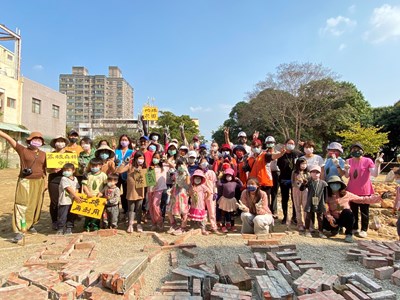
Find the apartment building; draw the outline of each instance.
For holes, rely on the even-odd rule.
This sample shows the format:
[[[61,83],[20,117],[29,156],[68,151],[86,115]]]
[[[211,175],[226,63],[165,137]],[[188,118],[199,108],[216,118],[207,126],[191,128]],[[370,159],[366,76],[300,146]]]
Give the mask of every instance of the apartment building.
[[[123,77],[119,68],[115,66],[110,66],[108,76],[102,75],[90,75],[88,71],[85,67],[72,67],[72,74],[61,74],[59,80],[59,91],[67,96],[67,126],[74,128],[79,128],[80,123],[91,124],[94,120],[105,119],[132,119],[134,115],[133,107],[134,103],[134,93],[133,89]]]

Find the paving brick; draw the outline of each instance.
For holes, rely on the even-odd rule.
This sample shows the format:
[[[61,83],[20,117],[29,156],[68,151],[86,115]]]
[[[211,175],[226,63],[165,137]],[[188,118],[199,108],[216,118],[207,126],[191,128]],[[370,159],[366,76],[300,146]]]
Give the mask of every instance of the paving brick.
[[[238,287],[242,290],[250,290],[251,288],[251,278],[243,268],[238,264],[234,262],[230,263],[226,263],[222,264],[220,263],[216,263],[215,266],[216,274],[217,274],[222,278],[227,278],[228,282],[229,283],[234,285]]]
[[[250,247],[252,252],[257,252],[264,253],[271,252],[275,253],[279,251],[280,251],[280,249],[278,245],[253,245],[251,246]]]
[[[282,276],[279,271],[268,271],[267,275],[263,276],[256,276],[255,285],[255,289],[257,293],[259,299],[290,299],[294,294],[293,290]]]
[[[36,286],[32,285],[28,286],[22,285],[14,285],[16,286],[2,287],[0,289],[0,299],[6,299],[21,300],[26,299],[26,300],[30,299],[41,300],[47,300],[48,298],[48,292]]]
[[[254,252],[254,258],[256,262],[257,266],[257,267],[261,268],[265,268],[265,254],[258,252]]]
[[[314,263],[315,264],[310,264],[298,265],[299,268],[302,273],[303,273],[310,269],[322,270],[323,269],[321,265]]]
[[[203,264],[204,265],[200,265],[198,268],[198,269],[208,273],[213,273],[215,272],[215,268],[211,267],[207,265]]]
[[[260,276],[265,275],[267,274],[267,270],[264,268],[258,268],[244,267],[245,270],[249,276],[253,279],[256,277],[254,276]]]
[[[271,261],[267,260],[265,262],[265,268],[268,270],[275,270],[275,266],[273,265]]]
[[[189,239],[192,236],[190,232],[187,232],[181,235],[177,238],[175,240],[173,243],[173,245],[177,245],[184,244],[188,238]]]
[[[172,251],[170,254],[170,266],[173,266],[171,267],[176,268],[178,265],[177,253],[176,251]]]
[[[281,263],[281,260],[274,254],[276,253],[268,252],[266,253],[267,259],[268,260],[269,260],[276,268],[278,263]]]
[[[154,251],[150,253],[147,257],[148,262],[151,263],[157,259],[158,258],[159,258],[162,253],[162,250],[160,249],[155,251]]]
[[[359,273],[354,273],[354,279],[355,279],[361,283],[363,284],[374,292],[377,292],[382,290],[382,287],[374,281],[363,274]]]
[[[95,271],[96,272],[92,272],[82,281],[83,285],[87,287],[95,285],[99,282],[101,274],[99,272]]]
[[[335,285],[339,285],[340,284],[339,277],[336,275],[329,275],[326,279],[322,281],[322,290],[324,291],[328,290],[332,290]]]
[[[200,279],[196,278],[193,279],[192,288],[192,295],[195,296],[201,296],[201,283]]]
[[[290,273],[293,278],[296,279],[300,277],[302,273],[301,272],[301,271],[295,263],[291,261],[288,261],[286,264],[286,266]]]
[[[257,239],[257,235],[253,234],[242,234],[242,238],[244,239],[251,240],[255,240]]]
[[[93,241],[89,241],[87,242],[79,242],[75,244],[75,249],[91,249],[95,247],[96,245],[97,244]]]
[[[400,286],[400,270],[399,270],[395,272],[391,275],[391,282],[396,285],[399,286]]]
[[[361,253],[347,252],[346,255],[346,260],[349,261],[358,261],[362,260],[363,257],[365,257],[365,254]]]
[[[388,279],[390,279],[392,274],[394,273],[394,268],[390,266],[386,266],[384,267],[376,268],[374,271],[374,277],[381,280]]]
[[[369,296],[354,286],[355,285],[350,284],[346,284],[346,285],[353,294],[361,300],[366,300],[370,299]]]
[[[163,294],[166,292],[188,292],[189,290],[188,284],[186,283],[187,284],[177,285],[168,285],[164,284],[160,289]]]
[[[60,272],[61,277],[62,276],[63,280],[68,280],[70,279],[75,281],[79,283],[83,283],[84,281],[89,275],[93,270],[94,266],[94,262],[89,260],[80,260],[79,263],[73,262],[70,263],[64,266]]]
[[[347,300],[359,300],[359,298],[349,290],[345,290],[344,292],[343,290],[342,296]]]
[[[25,268],[19,273],[19,277],[28,281],[42,289],[48,291],[55,285],[61,282],[60,276],[57,272],[50,270],[42,266],[33,266],[31,267]]]
[[[49,293],[50,297],[51,300],[74,300],[76,297],[76,292],[74,287],[64,282],[61,282],[52,287]]]
[[[388,266],[388,261],[386,258],[382,257],[365,257],[365,255],[362,259],[362,265],[368,269],[373,269],[381,267]]]
[[[354,279],[350,279],[349,278],[348,283],[353,285],[363,292],[367,294],[370,293],[372,293],[371,289],[370,289],[366,286],[360,282]]]
[[[183,249],[182,250],[182,254],[183,254],[188,257],[193,258],[197,257],[198,254],[196,250],[195,249],[185,248]]]
[[[367,295],[371,298],[369,299],[378,300],[397,300],[396,293],[395,293],[389,290],[386,290],[378,292],[370,293]]]
[[[286,280],[289,284],[292,284],[293,280],[293,277],[292,277],[290,272],[289,271],[283,263],[279,263],[277,266],[277,268],[281,273]]]
[[[250,265],[250,258],[252,258],[248,255],[244,254],[239,254],[238,257],[238,263],[243,267],[249,267]]]
[[[338,285],[334,285],[332,290],[336,293],[339,294],[343,295],[345,291],[349,291],[349,289],[345,284],[342,284]],[[352,295],[351,291],[350,292]]]
[[[346,299],[342,296],[333,292],[334,291],[328,290],[330,291],[324,291],[311,294],[302,295],[297,298],[299,300],[342,300]]]
[[[146,268],[148,263],[147,257],[136,257],[127,260],[121,265],[115,267],[114,271],[110,272],[104,272],[101,274],[101,278],[103,286],[108,288],[117,293],[122,294],[129,290],[132,285],[138,280],[143,272]]]
[[[253,256],[250,260],[250,267],[253,268],[257,268],[258,266],[256,261],[254,257]]]
[[[101,229],[97,231],[97,235],[101,237],[108,237],[112,236],[117,235],[117,230],[115,229]]]
[[[211,282],[210,278],[206,277],[203,281],[202,288],[202,295],[204,300],[210,300],[211,296],[212,286],[211,287]]]
[[[187,262],[187,266],[192,268],[199,269],[200,264],[201,265],[205,265],[207,264],[206,261],[199,261],[193,260],[195,261],[190,261],[188,264]]]
[[[13,272],[11,273],[10,273],[4,284],[6,286],[22,285],[29,286],[30,282],[28,280],[24,280],[24,279],[18,277],[18,273]]]
[[[153,236],[153,238],[160,246],[164,246],[169,245],[169,242],[165,239],[161,237],[158,233],[153,233],[152,238]]]
[[[257,240],[251,239],[253,240],[247,240],[247,244],[248,246],[259,245],[279,245],[280,243],[281,242],[277,239],[265,239],[261,240],[255,239]]]
[[[75,291],[75,295],[77,298],[83,295],[84,291],[86,287],[82,284],[79,283],[72,280],[66,280],[68,281],[63,281],[67,284],[73,287]]]
[[[213,285],[219,281],[219,276],[215,274],[206,272],[201,270],[197,270],[197,269],[184,266],[181,266],[177,268],[172,270],[173,278],[175,280],[185,280],[183,279],[189,280],[192,278],[198,278],[202,280],[203,280],[208,277],[209,277],[211,281],[211,285]]]

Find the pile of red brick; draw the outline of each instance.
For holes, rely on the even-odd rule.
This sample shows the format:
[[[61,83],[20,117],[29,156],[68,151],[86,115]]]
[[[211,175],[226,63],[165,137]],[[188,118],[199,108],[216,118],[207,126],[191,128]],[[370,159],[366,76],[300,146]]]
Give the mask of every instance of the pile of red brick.
[[[148,256],[146,255],[108,266],[102,266],[103,271],[96,271],[94,265],[97,251],[95,241],[84,241],[84,235],[72,236],[50,236],[47,244],[26,261],[23,267],[13,273],[3,273],[0,277],[1,284],[0,293],[0,299],[15,299],[20,300],[35,299],[51,299],[55,300],[62,299],[119,299],[130,300],[137,299],[139,289],[144,284],[141,275],[148,263]],[[115,230],[101,230],[95,235],[108,236],[116,234]]]
[[[392,241],[358,241],[358,248],[349,249],[347,253],[347,260],[353,260],[358,261],[365,267],[369,269],[374,269],[374,273],[375,277],[381,280],[391,279],[391,282],[396,285],[400,286],[400,263],[396,263],[396,261],[400,260],[400,242]]]

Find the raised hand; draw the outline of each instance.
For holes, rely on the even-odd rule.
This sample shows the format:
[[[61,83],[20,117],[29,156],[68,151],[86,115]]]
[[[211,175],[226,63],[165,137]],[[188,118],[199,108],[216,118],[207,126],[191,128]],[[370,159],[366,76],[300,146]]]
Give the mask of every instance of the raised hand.
[[[339,166],[339,161],[334,153],[332,156],[332,162],[335,166]]]
[[[384,162],[383,158],[384,154],[384,153],[379,154],[379,153],[378,151],[375,161],[375,163],[380,164]]]

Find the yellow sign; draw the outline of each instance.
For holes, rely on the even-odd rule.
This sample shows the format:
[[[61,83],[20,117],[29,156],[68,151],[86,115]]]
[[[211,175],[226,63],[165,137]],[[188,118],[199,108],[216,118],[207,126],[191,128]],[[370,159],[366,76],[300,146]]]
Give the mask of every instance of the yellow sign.
[[[143,119],[147,121],[157,121],[158,119],[158,107],[152,106],[144,106],[142,110]]]
[[[77,194],[80,196],[83,201],[81,203],[77,203],[75,200],[72,204],[70,212],[76,214],[85,216],[97,219],[101,219],[102,215],[107,199],[98,197],[87,198],[86,194],[80,193]]]
[[[67,163],[71,163],[76,167],[78,167],[78,155],[75,153],[59,153],[54,152],[50,153],[46,153],[46,167],[48,168],[52,168],[57,169],[61,168]]]

